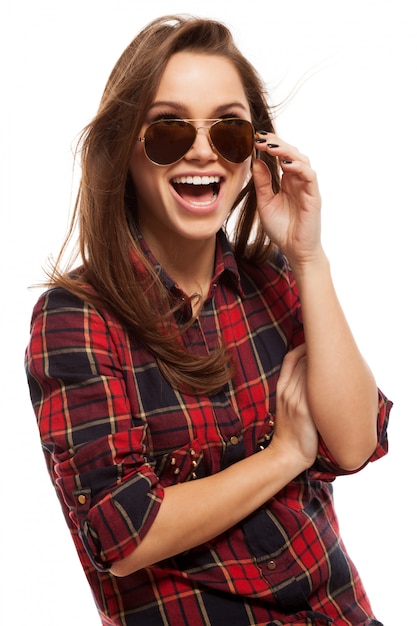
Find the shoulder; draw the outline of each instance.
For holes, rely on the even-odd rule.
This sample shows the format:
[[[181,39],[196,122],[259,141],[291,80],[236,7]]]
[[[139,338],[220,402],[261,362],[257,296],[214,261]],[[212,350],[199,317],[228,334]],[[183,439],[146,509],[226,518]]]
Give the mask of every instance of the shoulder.
[[[36,303],[35,308],[36,310],[41,309],[52,309],[66,307],[84,308],[85,303],[82,298],[76,295],[70,291],[62,287],[51,287],[44,291],[39,297]]]
[[[74,312],[81,311],[90,306],[83,298],[62,287],[51,287],[44,291],[37,300],[33,309],[33,316],[45,314],[52,314],[55,312],[73,311]]]
[[[81,297],[62,287],[52,287],[42,293],[34,307],[30,324],[30,334],[27,349],[27,358],[33,362],[32,367],[37,367],[42,370],[46,361],[49,369],[54,368],[55,372],[69,368],[72,372],[74,368],[84,372],[89,372],[93,363],[100,361],[123,350],[126,343],[125,333],[115,318],[105,309],[100,310]],[[36,366],[35,361],[40,361]]]
[[[83,297],[63,287],[58,286],[47,288],[38,298],[33,308],[31,322],[31,327],[32,331],[36,327],[52,331],[55,329],[68,330],[75,327],[91,327],[92,324],[99,325],[107,324],[109,320],[112,316],[106,311],[104,307],[97,306],[94,302],[94,298]]]
[[[279,281],[286,283],[294,283],[294,279],[287,259],[283,253],[277,248],[273,248],[265,258],[260,259],[249,256],[238,260],[239,271],[242,277],[247,277],[257,283],[260,287],[266,284],[270,285],[272,283],[276,285]]]

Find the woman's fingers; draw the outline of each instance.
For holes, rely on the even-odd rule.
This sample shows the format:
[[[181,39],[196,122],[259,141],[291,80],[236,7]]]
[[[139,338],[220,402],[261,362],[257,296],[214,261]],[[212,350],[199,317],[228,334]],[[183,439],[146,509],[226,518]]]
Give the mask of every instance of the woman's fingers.
[[[289,259],[293,267],[314,257],[316,253],[320,251],[320,219],[321,199],[315,171],[311,167],[309,159],[296,148],[283,141],[277,136],[271,133],[266,135],[260,134],[255,141],[258,151],[265,152],[278,159],[282,172],[280,190],[275,194],[272,188],[270,172],[265,162],[257,158],[253,164],[253,178],[256,192],[259,215],[265,231],[272,241],[280,247]]]
[[[307,156],[303,154],[295,147],[285,142],[277,136],[272,134],[269,134],[265,136],[261,136],[257,135],[255,139],[255,145],[258,151],[267,152],[273,156],[277,157],[282,165],[285,166],[291,165],[296,162],[301,163],[307,166],[310,166],[310,162]]]
[[[316,458],[318,446],[318,433],[309,409],[306,384],[307,364],[305,343],[287,353],[284,359],[277,385],[277,406],[276,415],[277,423],[274,437],[275,441],[286,449],[290,446],[307,461],[307,466],[311,465]]]
[[[305,342],[297,347],[289,351],[285,356],[281,369],[280,375],[278,381],[278,388],[286,388],[290,384],[293,379],[294,373],[300,360],[301,359],[306,356],[306,349]]]

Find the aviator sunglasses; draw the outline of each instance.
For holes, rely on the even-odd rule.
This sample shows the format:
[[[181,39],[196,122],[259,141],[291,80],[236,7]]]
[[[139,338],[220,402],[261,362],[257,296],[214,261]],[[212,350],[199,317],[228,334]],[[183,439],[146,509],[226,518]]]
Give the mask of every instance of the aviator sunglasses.
[[[153,122],[146,130],[143,137],[139,137],[138,141],[143,142],[145,154],[150,161],[157,165],[171,165],[182,159],[194,144],[198,130],[202,128],[207,129],[210,142],[213,149],[222,157],[231,163],[241,163],[249,157],[253,150],[254,130],[251,122],[243,119],[233,118],[209,119],[203,121],[212,122],[211,126],[195,126],[190,122],[201,121],[190,119],[163,119]]]

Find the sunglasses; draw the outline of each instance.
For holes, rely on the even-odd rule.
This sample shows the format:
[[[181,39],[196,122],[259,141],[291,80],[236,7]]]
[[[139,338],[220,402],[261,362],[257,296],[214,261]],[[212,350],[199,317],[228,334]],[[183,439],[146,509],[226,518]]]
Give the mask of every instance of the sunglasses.
[[[250,121],[238,118],[213,119],[203,120],[214,123],[209,126],[196,127],[191,122],[200,120],[162,119],[151,124],[146,130],[143,137],[139,137],[138,141],[143,142],[145,154],[150,161],[157,165],[171,165],[181,160],[194,144],[199,128],[206,128],[212,148],[222,157],[231,163],[240,163],[246,160],[253,152],[254,129]]]

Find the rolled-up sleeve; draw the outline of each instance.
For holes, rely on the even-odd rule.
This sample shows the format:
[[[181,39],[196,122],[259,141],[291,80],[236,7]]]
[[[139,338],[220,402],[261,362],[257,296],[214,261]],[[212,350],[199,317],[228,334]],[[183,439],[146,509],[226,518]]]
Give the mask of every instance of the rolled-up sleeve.
[[[94,566],[99,569],[108,569],[112,563],[127,556],[140,542],[154,520],[163,497],[163,490],[153,469],[153,461],[147,456],[146,437],[147,423],[139,414],[133,415],[127,391],[125,374],[128,368],[124,360],[124,341],[117,339],[121,330],[115,322],[101,316],[96,309],[61,289],[52,289],[42,296],[34,309],[30,339],[26,354],[26,367],[32,402],[37,418],[42,444],[55,487],[74,529],[79,535]]]
[[[332,480],[337,476],[357,473],[370,463],[380,459],[388,453],[388,437],[387,433],[390,413],[393,404],[384,394],[379,388],[378,390],[378,411],[376,424],[377,434],[377,444],[373,453],[370,457],[360,468],[350,471],[342,469],[337,463],[322,439],[320,439],[317,459],[314,465],[311,469],[311,473],[321,480]]]

